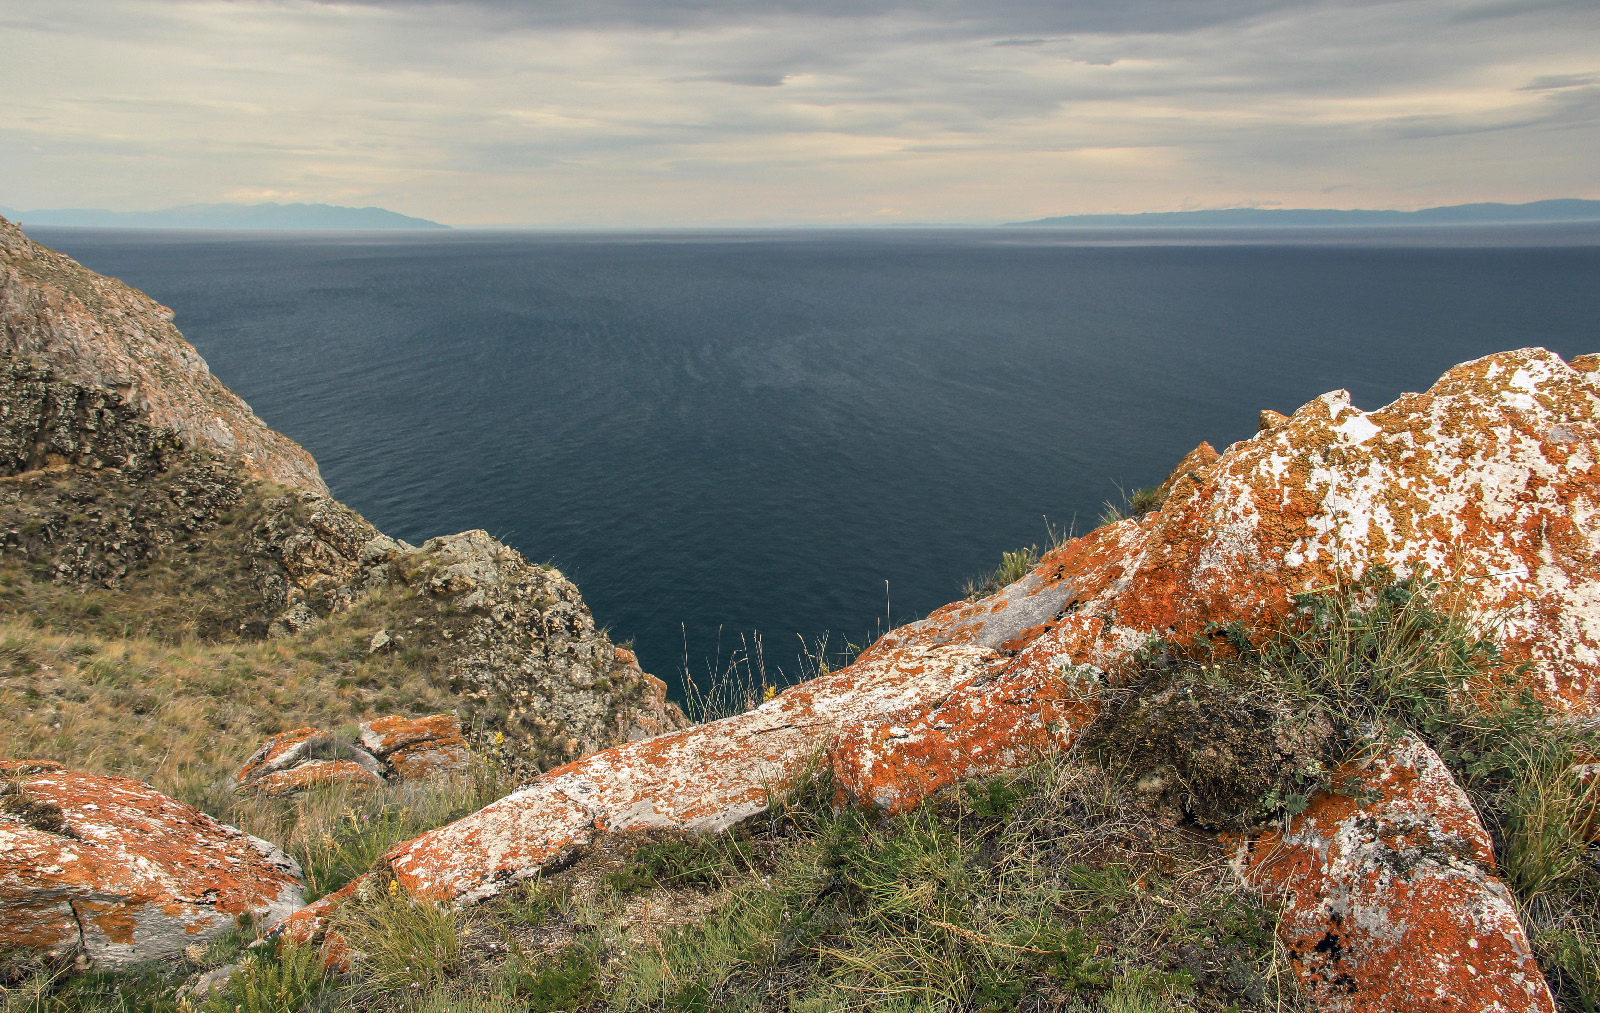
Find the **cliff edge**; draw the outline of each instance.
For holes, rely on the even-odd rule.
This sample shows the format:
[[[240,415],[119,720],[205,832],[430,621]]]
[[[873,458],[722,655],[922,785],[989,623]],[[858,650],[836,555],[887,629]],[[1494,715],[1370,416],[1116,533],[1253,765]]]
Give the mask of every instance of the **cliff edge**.
[[[663,685],[598,629],[577,587],[553,568],[535,564],[481,530],[443,536],[416,546],[391,538],[331,496],[309,453],[265,424],[217,378],[172,323],[173,314],[141,293],[29,240],[16,226],[0,218],[0,622],[38,645],[0,681],[0,700],[12,702],[21,718],[0,737],[11,754],[70,757],[86,744],[103,758],[103,771],[164,781],[178,765],[220,783],[264,736],[297,724],[336,728],[349,721],[456,711],[474,744],[518,775],[533,774],[611,745],[679,728],[686,722]],[[116,681],[141,703],[118,714],[103,713],[105,676],[91,673],[97,655],[131,652],[162,658]],[[207,691],[170,673],[198,661],[232,675]],[[92,637],[81,658],[57,657],[52,637]]]
[[[138,468],[169,440],[239,465],[247,475],[325,495],[327,488],[311,455],[295,442],[265,426],[248,405],[211,374],[204,360],[173,325],[173,312],[129,286],[90,271],[69,258],[33,242],[13,223],[0,217],[0,423],[0,474],[12,474],[60,463]]]

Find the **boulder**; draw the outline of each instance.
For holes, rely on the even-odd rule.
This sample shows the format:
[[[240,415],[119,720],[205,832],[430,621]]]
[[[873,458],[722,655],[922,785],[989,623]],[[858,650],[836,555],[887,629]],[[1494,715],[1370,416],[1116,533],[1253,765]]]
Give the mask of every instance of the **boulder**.
[[[463,735],[459,719],[449,714],[437,714],[422,718],[411,719],[395,716],[375,719],[360,725],[360,741],[373,755],[388,764],[393,778],[402,781],[413,781],[464,773],[470,770],[473,755]]]
[[[1241,847],[1237,860],[1245,875],[1281,910],[1278,933],[1317,1010],[1329,1013],[1374,1013],[1393,1010],[1499,1013],[1554,1013],[1555,1005],[1517,915],[1511,893],[1493,877],[1493,844],[1470,802],[1435,752],[1411,735],[1362,762],[1340,769],[1335,791],[1323,792],[1286,829],[1257,836]]]
[[[143,961],[179,959],[188,945],[203,944],[233,928],[243,916],[270,927],[303,906],[299,867],[278,849],[131,779],[75,773],[54,762],[0,760],[0,777],[7,778],[5,800],[17,800],[0,807],[0,947],[57,956],[79,951],[96,967],[111,968]]]
[[[839,729],[949,694],[957,684],[983,674],[996,653],[971,645],[951,645],[866,658],[846,670],[796,686],[749,712],[693,728],[622,745],[554,770],[475,814],[394,849],[388,856],[389,866],[407,890],[438,899],[473,901],[491,896],[548,865],[564,860],[600,833],[663,827],[715,833],[765,810],[770,797]]]
[[[298,601],[282,612],[269,626],[269,636],[281,638],[295,636],[315,630],[324,621],[303,601]]]
[[[360,747],[319,729],[304,727],[281,733],[267,740],[228,781],[230,789],[238,793],[257,792],[270,796],[298,795],[318,785],[347,784],[359,787],[377,786],[385,783],[387,770],[377,759]]]
[[[359,787],[374,787],[389,783],[417,781],[466,773],[471,769],[472,755],[457,718],[447,713],[420,718],[384,717],[360,724],[357,741],[350,741],[335,734],[309,727],[283,732],[264,743],[229,781],[230,789],[239,793],[256,792],[270,796],[296,795],[321,785],[344,784]]]
[[[1360,412],[1342,390],[1314,399],[1287,421],[1232,446],[1212,464],[1181,467],[1160,510],[1103,527],[1046,554],[1030,575],[986,600],[953,604],[884,636],[865,656],[962,642],[993,646],[1009,655],[986,682],[962,687],[937,709],[968,701],[986,712],[1007,707],[1021,734],[1065,745],[1092,710],[1073,709],[1075,673],[1112,671],[1152,637],[1192,641],[1222,623],[1269,629],[1290,612],[1295,594],[1361,576],[1372,566],[1387,566],[1397,574],[1442,574],[1462,577],[1468,610],[1494,620],[1508,659],[1528,663],[1536,689],[1558,712],[1600,713],[1600,374],[1538,348],[1491,355],[1453,368],[1426,394],[1410,394],[1375,412]],[[992,750],[974,751],[967,729],[929,710],[897,719],[910,734],[883,740],[862,760],[844,768],[840,788],[860,798],[914,801],[928,777],[941,784],[995,769]],[[935,774],[919,769],[918,755],[951,757]],[[903,789],[888,783],[901,768],[912,778]]]
[[[1259,412],[1258,421],[1258,432],[1264,432],[1288,421],[1288,416],[1271,409],[1264,409]]]

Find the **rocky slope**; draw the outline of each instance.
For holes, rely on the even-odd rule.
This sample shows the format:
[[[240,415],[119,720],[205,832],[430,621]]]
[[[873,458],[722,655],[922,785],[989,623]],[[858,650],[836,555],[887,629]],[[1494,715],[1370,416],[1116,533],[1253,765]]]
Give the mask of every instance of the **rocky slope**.
[[[536,565],[479,530],[430,540],[419,548],[391,539],[329,495],[309,453],[266,426],[214,376],[171,323],[172,313],[139,293],[28,240],[13,224],[0,221],[0,610],[46,627],[117,642],[131,631],[161,641],[226,645],[283,640],[341,684],[362,682],[329,713],[294,713],[302,721],[331,726],[384,711],[385,688],[421,678],[429,688],[409,693],[414,717],[448,707],[458,710],[471,735],[521,773],[545,769],[604,747],[678,728],[685,722],[660,683],[598,630],[576,587],[553,569]],[[15,693],[28,715],[59,716],[61,705],[41,709],[34,701],[66,693],[13,668],[0,691]],[[9,731],[11,741],[40,741],[26,727]],[[244,754],[216,761],[230,771]]]

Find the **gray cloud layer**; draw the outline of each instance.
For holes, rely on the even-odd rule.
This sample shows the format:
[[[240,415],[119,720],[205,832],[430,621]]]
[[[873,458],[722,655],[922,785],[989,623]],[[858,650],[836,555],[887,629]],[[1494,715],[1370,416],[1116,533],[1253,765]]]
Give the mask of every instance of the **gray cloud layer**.
[[[0,66],[0,201],[17,207],[91,204],[131,209],[192,201],[269,199],[378,204],[456,223],[647,224],[992,220],[1062,213],[1256,204],[1406,206],[1485,199],[1598,196],[1593,168],[1600,156],[1600,5],[1559,0],[1420,0],[1310,3],[1263,0],[975,3],[605,0],[555,3],[239,0],[225,4],[164,0],[10,0],[0,19],[17,57]]]
[[[844,21],[897,17],[946,26],[952,34],[981,34],[1084,32],[1179,32],[1304,5],[1300,0],[1139,0],[1014,0],[1010,2],[975,0],[934,0],[915,4],[867,0],[567,0],[533,3],[516,0],[463,0],[443,5],[425,0],[357,0],[367,6],[395,9],[444,6],[492,14],[506,24],[548,28],[661,28],[694,30],[757,23],[775,18]]]

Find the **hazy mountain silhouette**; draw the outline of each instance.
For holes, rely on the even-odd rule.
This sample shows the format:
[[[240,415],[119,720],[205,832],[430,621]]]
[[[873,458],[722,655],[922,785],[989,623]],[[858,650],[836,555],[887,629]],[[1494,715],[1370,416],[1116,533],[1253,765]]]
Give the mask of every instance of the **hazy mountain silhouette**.
[[[234,204],[197,204],[146,212],[121,212],[98,209],[53,209],[13,212],[0,209],[0,214],[27,227],[57,226],[248,230],[252,229],[295,230],[445,229],[449,226],[376,207],[355,208],[320,204],[281,204],[269,202],[254,205]]]
[[[1395,225],[1418,224],[1474,224],[1579,221],[1600,221],[1600,200],[1552,199],[1517,205],[1498,203],[1481,203],[1429,208],[1415,211],[1232,208],[1182,212],[1160,212],[1064,216],[1010,223],[1019,226],[1223,226],[1274,227]]]

